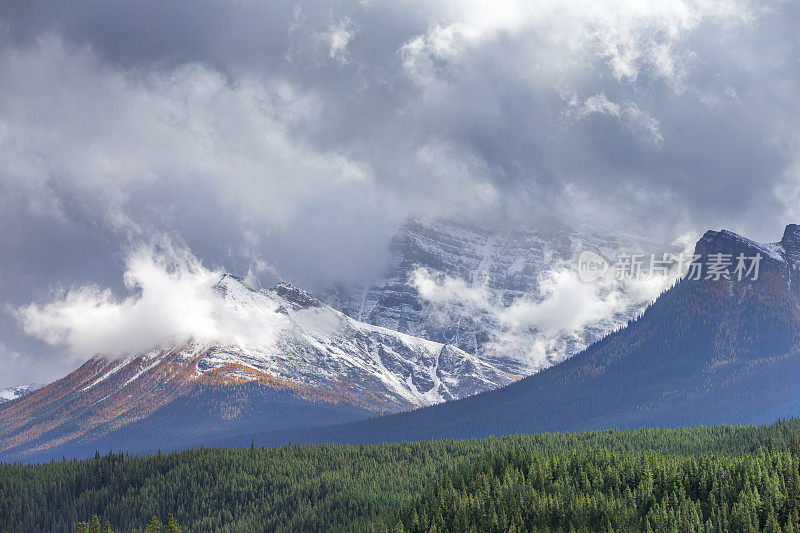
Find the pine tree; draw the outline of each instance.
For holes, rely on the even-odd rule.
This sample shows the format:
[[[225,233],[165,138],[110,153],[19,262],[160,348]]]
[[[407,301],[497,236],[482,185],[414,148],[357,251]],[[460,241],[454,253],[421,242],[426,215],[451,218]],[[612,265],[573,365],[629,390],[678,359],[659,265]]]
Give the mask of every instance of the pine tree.
[[[167,521],[167,524],[164,529],[164,533],[181,533],[181,529],[179,525],[172,514],[169,514]]]
[[[793,434],[790,438],[789,448],[792,456],[796,458],[800,458],[800,438],[797,434]]]
[[[145,529],[145,533],[161,533],[162,526],[161,522],[157,516],[153,516],[150,522]]]

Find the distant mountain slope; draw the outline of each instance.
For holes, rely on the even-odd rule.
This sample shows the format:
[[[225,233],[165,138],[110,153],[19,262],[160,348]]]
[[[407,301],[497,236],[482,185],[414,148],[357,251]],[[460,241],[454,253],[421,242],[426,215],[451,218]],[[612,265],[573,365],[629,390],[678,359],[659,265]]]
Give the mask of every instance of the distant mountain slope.
[[[323,299],[355,319],[419,337],[453,345],[484,358],[493,354],[492,362],[515,374],[528,375],[545,366],[564,360],[640,313],[649,301],[635,302],[618,317],[590,324],[576,332],[568,331],[555,338],[547,338],[534,328],[523,333],[529,347],[538,342],[547,343],[546,360],[533,363],[525,354],[512,352],[511,346],[505,346],[501,353],[489,354],[486,349],[488,344],[504,332],[496,317],[488,310],[507,308],[521,298],[542,301],[541,280],[553,271],[573,267],[578,254],[587,249],[613,260],[621,251],[663,253],[671,250],[664,243],[629,235],[617,236],[577,232],[555,221],[535,229],[522,227],[507,230],[492,230],[446,221],[426,223],[412,219],[402,227],[391,243],[392,264],[384,279],[360,286],[340,287],[327,293]],[[420,267],[430,274],[461,281],[472,287],[479,287],[486,292],[489,309],[453,303],[442,313],[430,306],[410,280]]]
[[[439,406],[338,427],[321,428],[284,435],[261,435],[256,442],[275,443],[287,438],[297,441],[332,441],[351,442],[481,436],[514,433],[727,423],[760,423],[800,414],[800,226],[788,225],[780,242],[762,245],[727,231],[708,231],[695,247],[701,263],[706,263],[715,254],[763,255],[758,280],[722,279],[684,279],[662,295],[641,317],[567,361],[504,388]]]
[[[156,349],[119,360],[96,356],[70,375],[19,400],[0,405],[0,456],[18,456],[63,445],[78,446],[91,443],[131,425],[139,429],[129,435],[148,444],[165,437],[165,445],[196,444],[209,437],[264,430],[279,430],[362,418],[372,413],[395,412],[466,396],[513,382],[514,378],[460,349],[354,321],[292,285],[280,284],[269,290],[253,291],[233,276],[225,275],[215,287],[225,304],[243,311],[266,314],[274,332],[274,343],[247,347],[211,345],[196,343]]]
[[[11,401],[22,397],[32,392],[41,386],[40,385],[34,384],[28,384],[15,387],[11,387],[3,389],[0,389],[0,403]]]

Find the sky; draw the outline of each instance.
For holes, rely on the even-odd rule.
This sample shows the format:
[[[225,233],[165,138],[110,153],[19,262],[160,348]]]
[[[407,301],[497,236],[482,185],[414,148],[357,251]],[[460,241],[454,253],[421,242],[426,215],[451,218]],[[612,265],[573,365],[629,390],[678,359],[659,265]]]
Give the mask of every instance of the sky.
[[[283,279],[313,290],[375,278],[387,266],[387,241],[408,217],[455,220],[488,227],[532,226],[552,217],[573,227],[655,236],[668,242],[681,235],[726,227],[762,241],[778,241],[784,224],[800,221],[800,2],[654,0],[649,2],[596,0],[374,2],[164,1],[53,1],[0,1],[0,369],[0,387],[58,378],[88,356],[53,328],[55,303],[83,293],[82,306],[123,301],[142,287],[132,282],[144,245],[188,251],[191,272],[233,272],[268,284]]]

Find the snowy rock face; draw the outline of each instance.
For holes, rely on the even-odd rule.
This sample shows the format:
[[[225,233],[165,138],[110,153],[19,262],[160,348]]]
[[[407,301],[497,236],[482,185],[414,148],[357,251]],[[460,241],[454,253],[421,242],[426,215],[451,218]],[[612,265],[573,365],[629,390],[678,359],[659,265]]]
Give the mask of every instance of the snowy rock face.
[[[432,404],[463,397],[510,383],[513,378],[490,364],[454,347],[357,321],[321,302],[303,290],[284,282],[269,290],[252,291],[233,276],[225,276],[216,286],[233,305],[273,312],[275,325],[274,343],[270,346],[236,347],[213,347],[205,358],[209,367],[233,361],[271,374],[294,383],[319,389],[345,389],[368,409],[395,411]]]
[[[514,374],[527,375],[575,354],[602,336],[623,324],[650,302],[635,302],[612,320],[587,324],[579,330],[544,338],[546,334],[534,325],[524,332],[522,344],[546,344],[546,361],[533,361],[510,346],[497,352],[498,340],[505,333],[496,315],[524,298],[531,303],[540,302],[549,295],[542,293],[542,281],[550,273],[571,268],[580,251],[591,250],[613,260],[621,251],[635,250],[656,253],[670,251],[662,243],[629,236],[612,237],[591,233],[579,233],[557,222],[544,229],[519,228],[498,233],[450,222],[423,223],[412,220],[403,226],[391,245],[393,264],[384,279],[361,286],[336,288],[323,296],[330,304],[357,320],[458,347]],[[420,272],[435,279],[455,281],[453,292],[465,291],[461,302],[457,296],[442,307],[421,294],[417,282]],[[480,302],[475,302],[469,291],[480,292]],[[491,354],[487,349],[489,344],[494,346]]]
[[[314,396],[353,404],[365,409],[380,412],[395,412],[463,397],[510,383],[513,377],[474,356],[454,347],[359,322],[324,304],[302,289],[283,282],[268,290],[251,290],[237,277],[225,275],[214,287],[224,300],[224,305],[244,318],[258,316],[264,319],[259,323],[269,330],[258,337],[263,340],[256,344],[245,342],[233,345],[192,342],[185,346],[166,347],[118,361],[108,359],[106,369],[84,388],[89,389],[131,365],[139,369],[123,385],[141,379],[152,379],[151,369],[161,368],[164,361],[169,360],[171,366],[183,364],[188,368],[180,374],[191,380],[202,380],[205,373],[239,382],[267,378],[312,392]]]

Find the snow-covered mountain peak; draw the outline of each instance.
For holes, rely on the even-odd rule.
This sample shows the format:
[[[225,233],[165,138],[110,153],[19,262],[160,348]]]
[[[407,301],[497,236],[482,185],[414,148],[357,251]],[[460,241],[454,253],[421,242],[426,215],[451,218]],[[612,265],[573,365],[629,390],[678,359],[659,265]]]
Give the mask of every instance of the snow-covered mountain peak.
[[[265,307],[272,307],[276,309],[281,306],[285,308],[287,304],[295,310],[313,308],[321,308],[325,305],[306,291],[288,282],[282,282],[269,289],[256,290],[249,287],[241,277],[225,273],[213,287],[229,302],[234,303],[255,305]]]
[[[92,364],[103,366],[104,370],[83,385],[87,390],[107,381],[109,375],[129,375],[112,394],[122,394],[140,379],[168,383],[175,374],[190,380],[219,380],[277,382],[303,390],[313,390],[315,397],[335,398],[368,410],[394,412],[463,397],[510,383],[514,377],[460,349],[355,320],[321,302],[302,289],[283,282],[268,290],[249,288],[241,278],[225,273],[212,287],[222,297],[214,303],[224,330],[219,341],[193,340],[184,345],[166,346],[120,360],[96,357]],[[168,371],[168,376],[153,376]]]
[[[323,304],[306,291],[289,283],[281,282],[270,289],[269,291],[295,306],[302,309],[311,308],[322,308]]]
[[[252,289],[247,286],[242,278],[225,272],[213,288],[227,299],[232,300],[248,299],[252,297],[251,293],[256,293]]]
[[[0,389],[0,403],[11,401],[27,395],[40,387],[38,384],[30,384],[28,385],[24,385],[2,389]]]
[[[574,327],[570,325],[562,331],[555,327],[552,331],[509,318],[509,313],[527,306],[540,304],[553,294],[554,276],[573,268],[581,252],[591,250],[612,261],[622,253],[660,253],[673,251],[669,244],[631,235],[612,236],[590,231],[575,231],[557,221],[546,221],[541,226],[489,229],[448,221],[423,221],[412,219],[402,226],[391,244],[392,264],[382,278],[367,284],[332,288],[324,297],[325,301],[354,319],[459,347],[516,375],[528,375],[571,356],[640,312],[650,302],[649,298],[636,299],[621,313]]]

